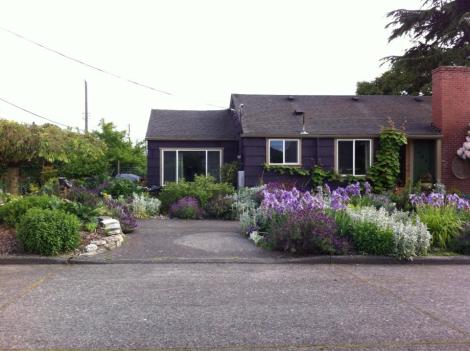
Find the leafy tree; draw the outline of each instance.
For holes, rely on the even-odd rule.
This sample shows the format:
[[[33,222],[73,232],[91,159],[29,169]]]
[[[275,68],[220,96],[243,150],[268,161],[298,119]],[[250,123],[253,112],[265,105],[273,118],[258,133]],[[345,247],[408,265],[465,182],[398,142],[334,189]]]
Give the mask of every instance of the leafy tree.
[[[93,132],[95,136],[106,144],[107,150],[105,156],[111,167],[111,172],[117,169],[118,162],[119,162],[121,170],[126,171],[132,171],[132,172],[140,175],[144,175],[146,171],[146,154],[145,143],[141,142],[134,144],[127,138],[125,131],[120,131],[116,130],[116,126],[111,122],[105,122],[103,119],[100,124],[101,130]]]
[[[105,143],[98,139],[94,136],[89,134],[87,135],[69,132],[64,148],[67,153],[67,161],[57,165],[59,175],[71,178],[81,178],[99,175],[106,175],[109,167],[109,163],[106,158],[107,147]]]
[[[391,21],[386,28],[393,28],[389,41],[404,36],[409,36],[413,41],[413,46],[407,50],[402,56],[388,56],[383,61],[391,63],[391,68],[379,77],[370,82],[358,82],[356,91],[358,95],[373,94],[397,95],[404,94],[418,94],[431,95],[432,70],[442,65],[455,65],[470,66],[470,44],[470,0],[423,0],[423,7],[418,10],[397,9],[387,14]]]
[[[107,149],[105,143],[91,135],[84,135],[49,124],[38,126],[34,124],[28,125],[6,120],[0,120],[0,168],[6,168],[5,181],[8,187],[7,191],[14,194],[18,193],[20,173],[20,167],[27,165],[34,178],[42,177],[43,173],[64,175],[69,177],[76,178],[106,173],[108,166],[105,155]]]
[[[18,194],[19,172],[19,167],[22,163],[30,161],[37,157],[37,153],[39,142],[38,128],[35,125],[29,126],[11,121],[0,119],[0,165],[6,168],[5,181],[7,187],[7,191],[13,194]]]

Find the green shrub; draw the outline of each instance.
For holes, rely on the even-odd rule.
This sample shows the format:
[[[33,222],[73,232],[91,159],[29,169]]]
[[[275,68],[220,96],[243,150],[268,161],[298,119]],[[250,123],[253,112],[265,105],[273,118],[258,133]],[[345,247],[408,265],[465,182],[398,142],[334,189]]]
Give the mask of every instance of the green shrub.
[[[225,183],[216,183],[213,177],[196,176],[194,182],[187,182],[182,180],[177,183],[169,183],[164,187],[159,196],[162,203],[162,211],[167,212],[170,206],[178,200],[184,197],[195,197],[203,208],[206,206],[209,199],[216,197],[218,195],[226,195],[234,193],[234,189],[232,185]]]
[[[55,255],[75,249],[80,244],[80,237],[79,233],[80,223],[76,216],[59,210],[53,210],[36,208],[32,208],[26,212],[17,226],[17,237],[22,244],[26,252],[35,253],[43,255]]]
[[[47,195],[59,195],[60,191],[59,181],[58,178],[51,178],[45,182],[42,186],[41,189],[41,193]]]
[[[379,255],[388,255],[394,252],[394,247],[393,230],[381,228],[374,223],[363,221],[354,221],[352,224],[352,236],[354,245],[359,252],[368,254]]]
[[[96,219],[100,214],[100,208],[85,205],[79,202],[65,201],[60,205],[59,209],[63,210],[64,212],[76,215],[81,221],[85,223],[92,222],[96,221]]]
[[[98,227],[98,221],[96,220],[93,222],[87,222],[82,225],[82,227],[84,231],[92,233],[95,232]]]
[[[452,251],[463,254],[468,255],[470,255],[470,223],[466,223],[459,234],[451,240],[449,246]]]
[[[224,196],[219,194],[209,200],[204,208],[205,213],[208,218],[221,219],[228,219],[226,220],[234,219],[236,216],[233,207],[234,200],[230,197]]]
[[[231,184],[236,187],[237,183],[238,171],[240,168],[240,162],[238,161],[232,161],[234,162],[226,163],[224,164],[221,169],[221,178],[222,182],[226,183]]]
[[[142,192],[142,188],[134,182],[127,179],[112,179],[106,186],[103,190],[106,193],[110,195],[114,198],[118,198],[118,197],[122,196],[126,198],[131,197],[135,193],[139,194]]]
[[[353,222],[351,218],[347,212],[343,210],[338,210],[340,211],[331,211],[330,214],[334,219],[336,224],[338,236],[339,235],[342,237],[352,238],[352,230]]]
[[[432,236],[432,244],[433,246],[445,249],[453,238],[457,237],[462,224],[457,209],[452,206],[435,207],[428,205],[422,205],[417,207],[417,212],[420,219],[427,227]]]
[[[6,224],[11,227],[13,227],[20,221],[22,216],[30,209],[34,208],[47,209],[57,209],[61,207],[63,203],[61,199],[54,196],[42,195],[30,195],[11,201],[0,207],[0,221]]]

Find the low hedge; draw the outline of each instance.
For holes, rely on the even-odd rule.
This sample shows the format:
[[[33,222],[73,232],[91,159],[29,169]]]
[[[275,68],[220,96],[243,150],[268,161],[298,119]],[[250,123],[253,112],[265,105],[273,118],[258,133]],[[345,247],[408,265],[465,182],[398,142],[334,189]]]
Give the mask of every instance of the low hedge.
[[[46,209],[58,209],[63,205],[63,201],[59,198],[54,196],[42,195],[32,195],[26,196],[8,202],[0,207],[0,223],[4,223],[11,227],[15,227],[16,224],[20,222],[22,216],[29,210],[33,208]]]
[[[79,219],[74,215],[66,213],[60,210],[55,210],[34,208],[27,211],[22,217],[17,226],[17,237],[22,244],[26,252],[50,256],[73,250],[80,244],[80,234],[79,236],[80,223]]]
[[[225,183],[216,183],[213,177],[196,176],[194,182],[189,182],[182,180],[177,183],[168,183],[162,190],[159,196],[159,198],[162,203],[161,207],[163,212],[167,212],[172,204],[185,197],[192,197],[197,199],[202,208],[206,208],[209,200],[221,195],[222,196],[235,193],[232,185]]]

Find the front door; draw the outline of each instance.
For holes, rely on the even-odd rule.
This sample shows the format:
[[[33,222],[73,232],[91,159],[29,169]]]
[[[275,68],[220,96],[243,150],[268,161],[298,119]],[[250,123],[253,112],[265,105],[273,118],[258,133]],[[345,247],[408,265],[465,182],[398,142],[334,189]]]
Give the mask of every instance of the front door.
[[[414,158],[413,177],[413,181],[416,182],[422,179],[423,177],[426,178],[430,175],[434,183],[435,179],[435,140],[413,140],[414,152]]]

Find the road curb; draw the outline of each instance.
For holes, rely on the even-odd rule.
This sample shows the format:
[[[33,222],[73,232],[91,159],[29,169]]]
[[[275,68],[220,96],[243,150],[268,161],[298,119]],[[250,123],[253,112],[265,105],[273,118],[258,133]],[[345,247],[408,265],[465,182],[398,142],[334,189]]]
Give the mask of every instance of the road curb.
[[[377,265],[381,264],[408,265],[455,265],[470,264],[470,256],[436,256],[416,257],[411,261],[399,260],[393,257],[379,256],[368,256],[354,255],[352,256],[318,256],[295,258],[264,258],[256,259],[232,257],[214,258],[189,258],[167,257],[148,259],[120,259],[92,258],[82,259],[73,256],[69,257],[51,257],[29,256],[0,256],[0,265],[54,264],[71,265],[126,264],[346,264],[350,265],[355,264],[364,264]]]

